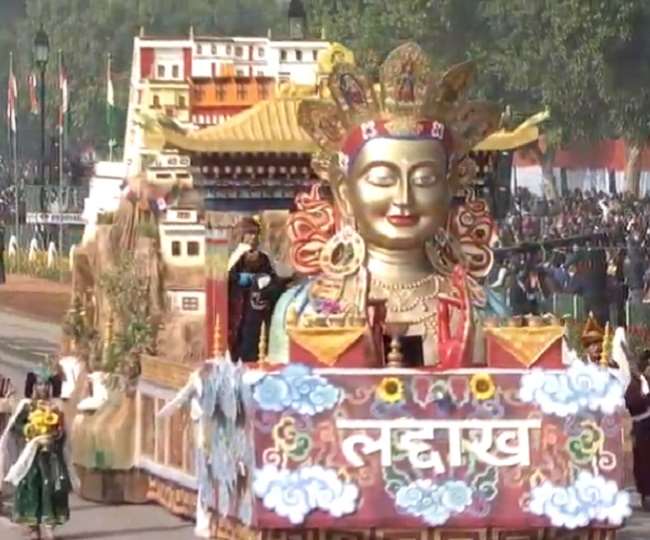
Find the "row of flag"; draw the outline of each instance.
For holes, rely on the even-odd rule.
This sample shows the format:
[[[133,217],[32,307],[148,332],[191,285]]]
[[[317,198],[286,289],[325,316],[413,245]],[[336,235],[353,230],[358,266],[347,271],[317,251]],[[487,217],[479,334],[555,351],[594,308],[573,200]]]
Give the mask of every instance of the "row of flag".
[[[69,126],[69,97],[68,72],[60,56],[59,65],[58,88],[60,93],[59,116],[59,128],[63,134]],[[16,115],[18,96],[18,84],[13,68],[13,54],[10,60],[7,97],[7,125],[10,132],[15,135],[17,129],[16,122]],[[112,78],[111,59],[110,54],[108,60],[106,78],[107,83],[106,96],[107,125],[109,136],[109,145],[113,146],[117,143],[114,134],[116,113]],[[39,115],[38,82],[36,73],[30,72],[27,81],[30,103],[30,113]]]

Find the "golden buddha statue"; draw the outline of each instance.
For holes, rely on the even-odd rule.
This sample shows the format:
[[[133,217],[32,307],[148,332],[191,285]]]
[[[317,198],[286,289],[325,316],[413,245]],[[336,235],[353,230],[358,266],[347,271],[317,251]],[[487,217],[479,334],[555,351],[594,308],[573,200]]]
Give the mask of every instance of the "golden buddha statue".
[[[313,166],[322,179],[329,182],[336,206],[337,232],[326,241],[322,234],[331,227],[321,200],[311,205],[318,208],[315,230],[304,243],[308,256],[315,274],[303,286],[287,292],[278,304],[271,330],[270,361],[287,362],[287,329],[330,328],[333,337],[339,329],[361,328],[372,324],[371,306],[383,306],[382,326],[388,339],[395,333],[420,340],[422,364],[451,367],[441,356],[457,357],[462,353],[451,344],[463,350],[472,340],[473,306],[485,301],[485,295],[467,271],[472,264],[482,266],[491,255],[485,246],[465,257],[461,244],[471,247],[473,240],[455,238],[449,221],[452,198],[474,172],[467,154],[474,145],[499,127],[500,111],[489,103],[467,101],[465,95],[475,69],[470,62],[455,66],[441,77],[434,77],[429,59],[418,46],[410,42],[393,51],[382,66],[379,85],[373,85],[357,67],[343,63],[335,65],[327,83],[333,100],[304,100],[299,107],[299,124],[318,144],[323,151],[313,159]],[[304,229],[307,211],[289,223],[289,231]],[[478,213],[486,211],[479,201]]]

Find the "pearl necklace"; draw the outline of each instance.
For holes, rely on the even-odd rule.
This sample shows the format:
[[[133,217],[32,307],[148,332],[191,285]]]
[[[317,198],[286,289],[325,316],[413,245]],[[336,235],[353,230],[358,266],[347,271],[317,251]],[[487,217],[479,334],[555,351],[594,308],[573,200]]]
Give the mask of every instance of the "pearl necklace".
[[[403,283],[387,283],[373,277],[372,280],[372,284],[382,289],[390,291],[403,290],[410,290],[417,289],[430,282],[435,282],[437,290],[437,284],[438,277],[435,273],[430,275],[415,281]]]

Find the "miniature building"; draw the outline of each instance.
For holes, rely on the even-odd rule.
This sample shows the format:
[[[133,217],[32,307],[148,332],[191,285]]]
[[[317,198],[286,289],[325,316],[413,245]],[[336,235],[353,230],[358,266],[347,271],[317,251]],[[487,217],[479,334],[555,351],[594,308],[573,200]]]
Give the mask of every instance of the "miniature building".
[[[184,134],[164,129],[166,144],[190,155],[194,169],[194,187],[202,194],[206,210],[213,211],[240,212],[290,208],[297,192],[306,190],[317,180],[311,168],[311,155],[315,148],[312,142],[298,126],[297,117],[298,98],[278,98],[260,103],[222,125]],[[279,134],[274,126],[279,124],[285,125]]]
[[[190,315],[205,315],[206,311],[206,294],[205,289],[171,289],[167,288],[167,296],[169,309],[173,312]]]
[[[192,128],[218,125],[261,101],[273,98],[277,93],[278,85],[287,83],[316,88],[322,78],[319,72],[319,55],[332,45],[324,40],[307,40],[305,33],[305,11],[301,2],[293,1],[289,9],[290,39],[275,40],[271,37],[231,37],[195,36],[191,29],[188,38],[168,39],[142,35],[135,38],[130,82],[131,88],[128,109],[125,143],[125,160],[129,168],[129,176],[142,171],[143,156],[155,155],[157,150],[149,148],[142,131],[142,118],[163,115],[183,127]]]
[[[159,225],[162,261],[168,266],[179,268],[198,267],[202,268],[205,263],[205,227],[198,222],[198,212],[194,209],[182,209],[177,208],[168,210],[165,220]]]
[[[165,152],[156,156],[153,163],[146,168],[146,175],[147,183],[154,186],[170,188],[177,186],[183,189],[192,189],[192,177],[189,170],[190,164],[190,160],[189,156],[179,154],[175,152]]]

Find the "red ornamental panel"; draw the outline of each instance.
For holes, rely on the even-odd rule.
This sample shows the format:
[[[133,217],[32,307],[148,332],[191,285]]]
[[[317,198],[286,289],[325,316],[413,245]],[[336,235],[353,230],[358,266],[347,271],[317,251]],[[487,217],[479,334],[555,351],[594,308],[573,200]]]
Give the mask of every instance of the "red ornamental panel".
[[[616,529],[630,513],[629,496],[623,491],[622,434],[623,387],[614,372],[579,362],[564,370],[462,370],[432,373],[425,370],[315,369],[295,363],[272,372],[257,375],[252,386],[248,429],[253,442],[254,464],[251,486],[253,505],[252,526],[261,529],[293,529],[300,535],[311,529],[330,530],[335,523],[341,538],[355,540],[366,533],[348,532],[370,530],[380,540],[420,540],[423,531],[430,531],[427,540],[537,540],[536,530],[555,528],[583,530],[587,527]],[[584,493],[595,495],[587,504]]]

